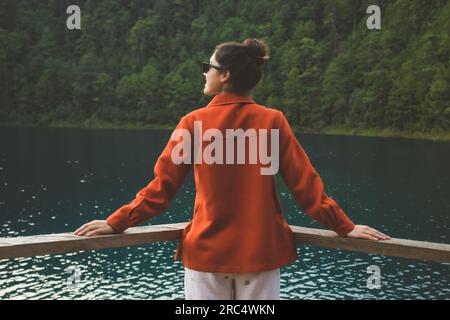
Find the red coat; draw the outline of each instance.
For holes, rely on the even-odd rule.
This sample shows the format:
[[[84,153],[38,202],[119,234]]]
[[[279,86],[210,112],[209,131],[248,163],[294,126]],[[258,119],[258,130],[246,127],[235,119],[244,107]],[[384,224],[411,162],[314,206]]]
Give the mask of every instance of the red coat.
[[[116,231],[121,232],[128,228],[160,214],[166,209],[180,187],[189,170],[194,167],[196,191],[193,219],[186,227],[176,252],[175,259],[181,254],[184,266],[198,271],[231,273],[236,272],[256,272],[278,268],[293,262],[297,259],[296,245],[291,230],[283,216],[280,204],[274,175],[261,175],[261,164],[236,164],[191,164],[187,163],[175,164],[171,159],[172,150],[180,142],[170,140],[155,164],[154,173],[155,178],[144,188],[138,192],[135,199],[109,216],[107,221]],[[335,201],[326,195],[323,183],[295,136],[282,112],[256,104],[251,98],[228,93],[216,95],[206,107],[195,110],[183,117],[176,128],[187,129],[194,137],[194,121],[201,121],[203,134],[208,128],[216,128],[225,134],[225,129],[279,129],[279,171],[299,206],[311,217],[326,227],[344,236],[353,229],[354,225]],[[211,142],[203,142],[202,147]]]

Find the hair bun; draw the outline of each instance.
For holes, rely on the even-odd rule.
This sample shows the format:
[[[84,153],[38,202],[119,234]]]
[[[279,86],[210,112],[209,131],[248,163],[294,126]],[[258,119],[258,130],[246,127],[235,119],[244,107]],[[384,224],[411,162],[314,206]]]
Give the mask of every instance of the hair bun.
[[[259,60],[260,64],[261,64],[266,60],[270,58],[268,53],[269,49],[265,42],[264,41],[253,38],[247,38],[243,43],[244,47],[248,48],[249,54],[250,54]]]

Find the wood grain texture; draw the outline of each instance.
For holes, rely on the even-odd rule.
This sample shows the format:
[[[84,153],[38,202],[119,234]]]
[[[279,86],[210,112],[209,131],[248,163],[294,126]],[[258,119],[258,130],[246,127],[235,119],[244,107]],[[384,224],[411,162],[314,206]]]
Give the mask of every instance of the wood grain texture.
[[[54,234],[7,238],[0,238],[0,259],[9,259],[21,257],[37,256],[52,254],[101,249],[121,247],[136,245],[142,245],[157,242],[179,240],[187,222],[179,223],[129,228],[125,233],[92,237],[75,236],[71,233]],[[450,245],[438,243],[392,238],[391,240],[377,241],[340,237],[335,232],[327,230],[291,226],[296,242],[302,244],[367,253],[373,253],[381,255],[446,263],[450,263]]]

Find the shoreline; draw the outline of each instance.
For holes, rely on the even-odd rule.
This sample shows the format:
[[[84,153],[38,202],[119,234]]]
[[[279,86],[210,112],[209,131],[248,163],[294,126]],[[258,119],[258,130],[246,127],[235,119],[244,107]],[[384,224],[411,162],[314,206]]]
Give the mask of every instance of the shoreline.
[[[410,132],[397,130],[388,128],[382,129],[363,129],[335,126],[325,127],[320,129],[308,128],[300,128],[296,126],[292,128],[295,133],[302,134],[344,135],[345,136],[376,137],[414,139],[437,141],[450,141],[450,132]],[[139,130],[173,130],[177,124],[156,124],[140,122],[114,122],[99,120],[93,121],[54,121],[48,124],[35,124],[16,122],[0,122],[0,127],[17,127],[62,128],[85,129],[116,129]]]
[[[398,138],[418,140],[439,141],[447,142],[450,141],[450,132],[418,132],[402,131],[394,129],[389,128],[381,129],[373,129],[375,128],[367,129],[352,128],[338,127],[326,127],[319,130],[315,129],[310,129],[306,128],[302,130],[294,129],[294,132],[298,133],[311,134],[339,135],[351,136],[368,137],[391,138]]]

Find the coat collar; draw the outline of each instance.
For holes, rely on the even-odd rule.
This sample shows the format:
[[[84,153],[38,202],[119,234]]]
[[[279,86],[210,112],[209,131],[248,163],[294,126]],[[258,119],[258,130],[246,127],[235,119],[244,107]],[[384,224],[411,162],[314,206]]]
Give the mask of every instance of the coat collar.
[[[210,102],[207,106],[209,107],[214,106],[218,106],[231,104],[248,103],[255,104],[255,102],[251,97],[245,96],[240,95],[232,93],[220,93],[222,94],[217,94]]]

